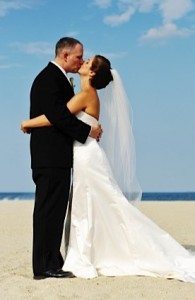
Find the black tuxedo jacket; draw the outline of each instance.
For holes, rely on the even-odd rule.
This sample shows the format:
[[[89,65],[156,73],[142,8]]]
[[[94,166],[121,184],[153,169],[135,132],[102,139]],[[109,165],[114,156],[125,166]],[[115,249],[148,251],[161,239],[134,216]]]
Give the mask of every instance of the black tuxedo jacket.
[[[44,114],[53,125],[52,127],[41,127],[32,129],[31,134],[30,146],[31,152],[31,168],[42,168],[46,167],[53,168],[61,168],[72,167],[73,157],[73,141],[77,140],[82,143],[84,143],[90,131],[91,127],[79,120],[73,115],[72,115],[65,104],[73,97],[74,93],[72,88],[67,78],[57,66],[50,62],[38,75],[33,82],[30,94],[30,117],[32,118]]]

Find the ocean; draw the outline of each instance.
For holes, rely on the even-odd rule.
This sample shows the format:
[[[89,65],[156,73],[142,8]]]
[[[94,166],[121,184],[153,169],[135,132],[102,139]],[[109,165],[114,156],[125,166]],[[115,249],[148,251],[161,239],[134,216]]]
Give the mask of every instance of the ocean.
[[[142,197],[142,201],[195,201],[195,192],[143,192]],[[34,200],[34,193],[16,192],[1,192],[0,195],[0,201],[6,200],[13,201],[20,200],[18,201],[30,200]]]

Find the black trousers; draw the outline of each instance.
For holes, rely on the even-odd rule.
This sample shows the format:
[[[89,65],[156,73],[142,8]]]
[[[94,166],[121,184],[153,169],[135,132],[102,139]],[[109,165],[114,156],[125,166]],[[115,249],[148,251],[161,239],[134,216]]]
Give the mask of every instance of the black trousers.
[[[33,169],[33,180],[36,186],[34,211],[33,216],[33,268],[34,276],[48,270],[55,270],[61,268],[63,264],[63,259],[60,250],[64,225],[64,221],[69,197],[71,169],[55,168],[42,168],[38,169]]]

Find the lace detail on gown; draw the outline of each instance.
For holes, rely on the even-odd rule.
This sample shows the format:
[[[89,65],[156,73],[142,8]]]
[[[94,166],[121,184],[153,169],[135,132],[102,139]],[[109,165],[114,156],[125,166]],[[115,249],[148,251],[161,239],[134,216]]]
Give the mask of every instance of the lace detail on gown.
[[[84,145],[75,141],[74,150],[73,200],[72,204],[71,223],[70,240],[63,270],[72,271],[77,277],[88,278],[92,278],[100,275],[111,276],[134,275],[142,275],[158,277],[173,278],[184,281],[195,282],[195,257],[184,248],[166,232],[160,228],[136,208],[128,202],[120,190],[112,175],[111,170],[104,152],[98,143],[93,139],[89,137]],[[97,123],[97,120],[84,112],[78,113],[78,118],[91,125]]]

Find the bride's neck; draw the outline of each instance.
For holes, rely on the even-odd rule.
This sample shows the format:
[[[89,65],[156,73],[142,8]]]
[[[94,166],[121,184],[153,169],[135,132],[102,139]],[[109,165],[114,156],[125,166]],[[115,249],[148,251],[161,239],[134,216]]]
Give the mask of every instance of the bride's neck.
[[[90,88],[92,88],[91,83],[90,85],[89,77],[87,76],[81,76],[81,89],[82,91],[87,90]]]

